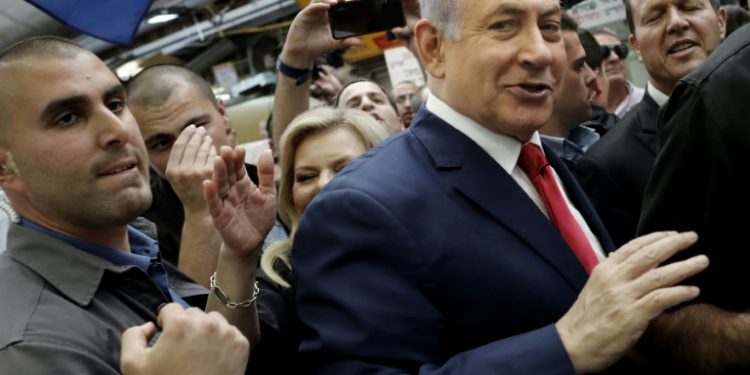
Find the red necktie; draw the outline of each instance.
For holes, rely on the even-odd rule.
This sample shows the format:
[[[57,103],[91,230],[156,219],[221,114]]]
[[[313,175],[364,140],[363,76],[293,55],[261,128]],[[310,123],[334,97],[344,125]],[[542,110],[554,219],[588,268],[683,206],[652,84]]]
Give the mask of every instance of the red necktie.
[[[522,148],[518,163],[522,170],[526,173],[533,183],[536,189],[542,197],[548,212],[550,219],[566,241],[589,274],[597,263],[598,259],[588,239],[570,211],[554,177],[552,169],[548,161],[539,147],[533,144],[525,144]]]

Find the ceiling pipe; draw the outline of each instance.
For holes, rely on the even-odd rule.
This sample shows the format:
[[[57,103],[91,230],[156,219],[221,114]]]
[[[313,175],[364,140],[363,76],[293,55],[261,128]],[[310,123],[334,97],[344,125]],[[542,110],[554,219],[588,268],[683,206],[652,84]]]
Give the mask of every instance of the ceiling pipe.
[[[185,63],[185,68],[189,69],[195,72],[202,72],[209,69],[214,65],[224,60],[226,56],[236,51],[237,47],[230,39],[223,39],[211,46],[212,47],[206,49],[201,53],[186,64]]]
[[[201,22],[159,39],[135,48],[105,61],[109,65],[119,62],[148,57],[158,53],[169,55],[187,46],[191,43],[213,35],[234,27],[256,25],[293,14],[300,10],[296,0],[257,0],[245,5],[234,9],[224,14],[222,22],[218,24],[208,21]]]
[[[113,44],[88,35],[83,34],[73,39],[73,40],[85,48],[97,54],[105,51],[111,48],[120,47]],[[171,2],[182,7],[191,8],[196,8],[212,4],[216,0],[183,0],[185,1]],[[150,24],[144,19],[138,29],[137,35],[141,35],[152,31],[164,26],[163,24]],[[149,10],[149,13],[158,9],[173,6],[170,4],[166,4],[163,2],[155,2]]]

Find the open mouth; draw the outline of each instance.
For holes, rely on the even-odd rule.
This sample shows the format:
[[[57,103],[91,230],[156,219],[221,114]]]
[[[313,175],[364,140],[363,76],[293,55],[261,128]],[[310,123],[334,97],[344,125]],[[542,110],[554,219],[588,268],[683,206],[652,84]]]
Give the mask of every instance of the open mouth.
[[[101,176],[108,176],[117,174],[133,169],[137,168],[137,164],[133,162],[134,163],[129,163],[104,172],[98,175]]]
[[[541,83],[523,83],[516,86],[521,89],[521,92],[529,96],[536,97],[541,96],[545,96],[551,92],[551,86]]]
[[[539,93],[549,89],[551,88],[547,85],[541,84],[521,84],[520,87],[527,91],[535,93]]]
[[[684,41],[675,44],[668,49],[668,53],[671,54],[679,53],[679,52],[692,48],[692,47],[697,45],[698,44],[692,41]]]

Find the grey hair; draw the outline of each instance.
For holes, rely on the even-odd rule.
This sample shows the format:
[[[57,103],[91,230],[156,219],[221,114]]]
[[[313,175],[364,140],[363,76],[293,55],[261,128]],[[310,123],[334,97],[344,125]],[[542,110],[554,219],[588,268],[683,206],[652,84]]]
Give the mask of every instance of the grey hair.
[[[420,0],[420,10],[422,18],[430,20],[434,26],[446,36],[449,40],[454,41],[458,40],[460,36],[461,13],[460,0]]]

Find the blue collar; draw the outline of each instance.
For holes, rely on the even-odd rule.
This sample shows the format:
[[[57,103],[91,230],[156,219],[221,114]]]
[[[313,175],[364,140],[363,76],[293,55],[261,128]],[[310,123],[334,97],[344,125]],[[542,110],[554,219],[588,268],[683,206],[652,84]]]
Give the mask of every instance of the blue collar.
[[[33,229],[65,242],[83,251],[109,261],[114,264],[119,266],[132,265],[137,267],[143,271],[148,272],[150,259],[158,257],[158,249],[156,241],[146,236],[128,225],[128,236],[131,247],[131,253],[98,245],[76,238],[61,233],[41,226],[25,218],[21,218],[19,224],[28,228]]]
[[[130,253],[120,250],[110,248],[72,237],[44,227],[24,218],[20,218],[19,225],[35,230],[67,243],[76,248],[90,254],[106,260],[117,266],[134,266],[141,270],[148,275],[165,295],[170,297],[174,302],[178,302],[187,307],[186,303],[169,287],[167,273],[163,265],[159,254],[157,242],[132,227],[128,225],[128,237],[131,249]]]
[[[542,139],[546,140],[546,143],[555,153],[560,158],[574,162],[578,160],[589,147],[599,139],[599,135],[593,130],[584,126],[580,125],[572,128],[568,138],[556,137],[552,136],[542,135]]]

